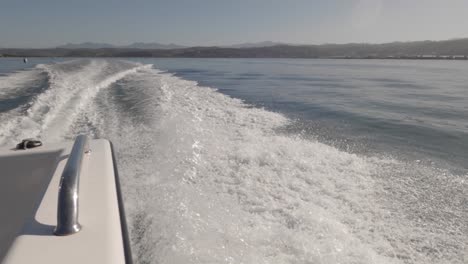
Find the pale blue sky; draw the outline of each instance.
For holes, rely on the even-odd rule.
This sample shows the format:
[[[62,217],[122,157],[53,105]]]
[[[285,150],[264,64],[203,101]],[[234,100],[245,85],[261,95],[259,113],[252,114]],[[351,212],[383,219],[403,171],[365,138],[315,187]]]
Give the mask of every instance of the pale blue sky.
[[[428,39],[435,40],[468,37],[468,0],[164,0],[78,0],[74,1],[60,0],[0,0],[0,47],[48,47],[68,43],[89,42],[104,42],[114,44],[128,44],[134,42],[148,42],[175,43],[185,45],[219,45],[270,40],[291,43],[306,43],[311,44],[361,42],[379,43],[393,41],[424,40]]]

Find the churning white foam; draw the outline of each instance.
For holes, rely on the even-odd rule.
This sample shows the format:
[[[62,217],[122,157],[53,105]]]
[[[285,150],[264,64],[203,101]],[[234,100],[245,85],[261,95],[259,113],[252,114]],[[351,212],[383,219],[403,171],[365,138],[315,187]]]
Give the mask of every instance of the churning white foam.
[[[0,76],[0,98],[7,98],[13,94],[21,93],[22,90],[26,89],[40,77],[41,71],[35,67],[34,69],[23,71],[19,71],[9,75],[4,76]]]
[[[282,115],[247,106],[239,100],[227,97],[213,90],[156,70],[148,69],[123,78],[121,92],[101,94],[93,112],[105,113],[101,117],[91,114],[87,117],[98,129],[98,135],[108,136],[116,145],[128,208],[134,252],[141,263],[391,263],[393,258],[392,247],[381,232],[384,227],[381,208],[376,205],[376,187],[370,175],[376,171],[375,160],[343,152],[324,144],[278,133],[277,129],[290,122]],[[130,113],[140,113],[137,118]]]
[[[1,144],[17,142],[22,139],[32,137],[41,139],[50,142],[61,140],[68,127],[73,123],[76,117],[97,93],[101,89],[107,87],[111,84],[127,75],[147,66],[132,63],[114,64],[104,60],[90,60],[86,61],[78,60],[57,64],[47,65],[43,64],[36,67],[35,72],[45,72],[48,76],[49,88],[34,98],[27,109],[26,113],[21,113],[15,116],[8,116],[8,120],[4,121],[0,130]],[[30,73],[26,72],[12,75],[13,80],[19,77],[21,83],[20,87],[27,87],[27,82],[34,78]],[[20,74],[27,75],[29,78],[21,78]]]

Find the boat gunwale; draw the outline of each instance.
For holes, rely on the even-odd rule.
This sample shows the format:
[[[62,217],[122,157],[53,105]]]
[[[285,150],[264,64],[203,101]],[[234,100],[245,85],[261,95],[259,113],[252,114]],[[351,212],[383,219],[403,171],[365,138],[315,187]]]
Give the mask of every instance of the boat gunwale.
[[[122,195],[120,183],[120,177],[118,171],[114,148],[112,141],[108,140],[110,144],[112,160],[113,164],[115,180],[117,197],[119,212],[122,237],[124,253],[125,261],[126,264],[133,264],[132,254],[131,251],[130,242],[127,223]]]

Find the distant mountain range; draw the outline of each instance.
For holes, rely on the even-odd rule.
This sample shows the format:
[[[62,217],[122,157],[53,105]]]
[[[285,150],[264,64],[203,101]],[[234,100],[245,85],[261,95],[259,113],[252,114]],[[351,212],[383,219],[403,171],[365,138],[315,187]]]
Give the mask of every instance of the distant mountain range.
[[[138,42],[128,45],[116,45],[104,43],[83,42],[83,43],[75,44],[69,43],[65,45],[58,46],[55,48],[70,49],[97,49],[110,48],[133,49],[173,49],[184,48],[186,47],[174,44],[146,43]]]
[[[132,44],[128,45],[116,45],[105,43],[84,42],[76,44],[70,43],[64,45],[58,46],[55,48],[70,49],[102,49],[109,48],[132,49],[175,49],[188,48],[188,46],[184,46],[175,44],[168,44],[152,43],[136,42]],[[279,45],[286,45],[283,43],[268,41],[262,41],[264,42],[250,43],[246,43],[230,45],[222,46],[217,46],[215,47],[238,48],[242,48],[265,47],[269,47]]]
[[[173,44],[143,43],[136,43],[125,46],[116,46],[108,44],[96,43],[68,44],[58,48],[40,49],[0,49],[0,56],[11,57],[31,57],[35,56],[46,57],[177,57],[200,58],[343,58],[372,59],[376,58],[395,59],[468,59],[468,38],[439,41],[396,42],[380,44],[355,43],[343,44],[301,45],[284,44],[273,42],[248,43],[223,47],[185,47]]]
[[[286,45],[288,44],[277,42],[268,41],[264,41],[262,42],[251,43],[233,44],[235,45],[222,46],[220,47],[233,48],[249,48],[264,47],[268,47],[280,45]]]

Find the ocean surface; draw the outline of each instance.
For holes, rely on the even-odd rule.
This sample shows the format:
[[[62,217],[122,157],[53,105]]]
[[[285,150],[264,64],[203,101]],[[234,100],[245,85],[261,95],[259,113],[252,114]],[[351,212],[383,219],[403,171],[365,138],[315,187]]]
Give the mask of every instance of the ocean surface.
[[[0,63],[0,146],[11,147],[23,138],[38,137],[46,143],[70,140],[80,133],[87,133],[94,137],[110,139],[115,145],[135,263],[468,263],[468,63],[464,61],[249,59],[81,59],[31,58],[26,65],[18,58],[1,58]]]

